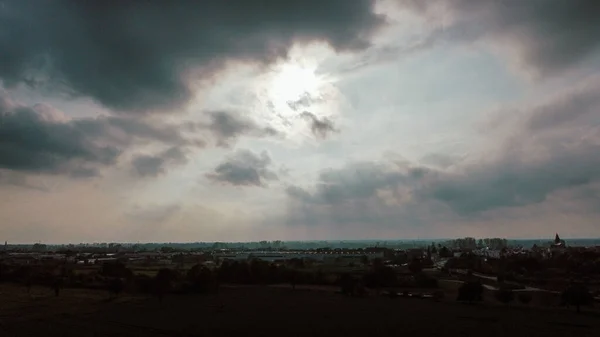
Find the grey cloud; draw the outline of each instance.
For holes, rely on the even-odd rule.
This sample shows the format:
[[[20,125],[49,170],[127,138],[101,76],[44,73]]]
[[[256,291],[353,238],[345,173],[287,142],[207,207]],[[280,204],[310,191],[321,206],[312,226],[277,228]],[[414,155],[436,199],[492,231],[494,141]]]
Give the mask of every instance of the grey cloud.
[[[47,186],[43,186],[37,185],[32,183],[28,180],[26,175],[20,172],[17,172],[5,169],[0,169],[0,186],[4,185],[7,186],[15,186],[35,190],[45,192],[51,191]]]
[[[4,0],[0,17],[0,77],[8,87],[22,83],[62,92],[71,96],[87,96],[114,110],[122,112],[144,112],[173,108],[189,100],[193,93],[188,85],[190,70],[198,70],[199,77],[206,80],[230,61],[252,62],[266,64],[286,56],[289,48],[296,42],[325,41],[338,51],[351,51],[368,48],[370,36],[385,23],[383,17],[373,13],[375,0],[328,0],[316,2],[303,0],[231,1],[212,0],[183,2],[161,1],[98,2],[61,0],[50,3],[29,0]]]
[[[445,169],[456,164],[460,162],[459,158],[452,156],[447,155],[438,153],[431,153],[424,156],[420,159],[420,163],[433,166],[439,168]]]
[[[138,142],[157,142],[174,146],[199,146],[198,142],[184,137],[176,126],[164,125],[159,128],[140,120],[117,117],[106,117],[91,119],[78,119],[70,120],[60,112],[47,106],[37,105],[31,107],[20,105],[10,101],[5,94],[0,93],[0,114],[2,118],[0,125],[0,168],[23,172],[63,174],[81,178],[99,175],[98,168],[115,164],[121,153]]]
[[[446,216],[477,217],[487,212],[502,209],[516,209],[545,202],[550,196],[568,192],[573,197],[568,201],[578,203],[591,212],[600,204],[600,124],[596,112],[600,110],[600,98],[593,96],[600,88],[600,80],[588,84],[522,113],[528,116],[519,125],[519,130],[511,136],[497,140],[504,144],[497,152],[488,154],[477,161],[457,161],[450,169],[421,167],[417,164],[395,162],[379,163],[354,163],[342,168],[322,172],[314,187],[308,188],[292,186],[286,190],[290,201],[289,217],[293,223],[318,223],[323,217],[336,224],[351,223],[383,223],[392,224],[399,219],[409,219],[414,225],[430,214],[446,214]]]
[[[45,121],[35,110],[26,107],[22,107],[10,113],[6,112],[0,132],[0,167],[20,171],[43,172],[53,173],[64,172],[70,172],[74,173],[79,172],[88,164],[112,165],[120,153],[119,148],[112,146],[103,146],[96,143],[73,123],[58,123]]]
[[[600,95],[597,94],[600,89],[600,80],[593,80],[589,83],[584,84],[581,88],[577,88],[570,93],[549,104],[542,105],[534,109],[527,119],[527,126],[530,132],[541,132],[545,130],[552,130],[558,127],[567,128],[575,126],[576,127],[583,125],[596,126],[600,124],[600,115],[599,111],[600,103]]]
[[[401,222],[409,222],[413,225],[421,224],[423,217],[417,213],[425,203],[415,202],[406,196],[410,194],[410,187],[417,188],[419,180],[423,173],[422,169],[390,163],[357,162],[338,169],[331,169],[321,173],[314,188],[308,189],[297,186],[289,186],[286,191],[289,198],[288,215],[288,220],[291,224],[310,225],[326,223],[339,226],[360,224],[364,226],[375,225],[394,226]]]
[[[377,48],[371,48],[365,52],[356,60],[350,62],[335,66],[330,70],[326,70],[327,66],[322,66],[317,71],[317,73],[322,73],[331,71],[337,73],[353,73],[374,64],[379,64],[391,62],[408,57],[417,53],[428,49],[432,47],[442,39],[445,33],[440,30],[434,30],[423,38],[405,45],[385,46]]]
[[[540,75],[553,75],[581,62],[593,53],[599,50],[600,42],[597,38],[600,33],[600,22],[596,19],[600,13],[600,3],[594,0],[569,0],[547,1],[543,0],[515,1],[484,0],[480,1],[462,0],[439,0],[429,1],[407,0],[396,0],[400,5],[426,17],[431,17],[435,8],[442,9],[443,13],[438,12],[438,22],[443,15],[450,24],[435,32],[430,38],[469,42],[481,38],[489,38],[502,48],[507,48],[509,52],[516,51],[519,61]]]
[[[133,158],[132,163],[133,168],[137,174],[143,177],[149,176],[154,177],[164,173],[167,165],[179,165],[187,163],[187,158],[184,152],[179,147],[172,147],[156,155],[138,155]]]
[[[276,130],[270,127],[262,127],[250,119],[239,113],[228,111],[212,111],[207,113],[210,118],[210,122],[206,124],[201,124],[201,127],[210,130],[210,131],[216,139],[217,146],[228,147],[239,137],[243,135],[248,135],[257,137],[268,136],[274,136],[278,134]]]
[[[214,172],[205,175],[212,181],[238,186],[257,186],[262,187],[266,186],[266,181],[278,179],[277,174],[271,169],[272,163],[270,156],[265,152],[258,154],[248,150],[238,150],[215,168]]]
[[[311,132],[316,136],[322,139],[327,138],[331,133],[339,131],[335,127],[333,123],[329,118],[325,117],[319,119],[315,114],[305,111],[300,114],[300,118],[301,117],[308,120],[310,124]]]
[[[288,101],[287,104],[292,110],[296,111],[307,108],[311,107],[312,105],[324,102],[326,100],[322,97],[314,97],[309,94],[310,93],[305,92],[300,98],[294,101]]]

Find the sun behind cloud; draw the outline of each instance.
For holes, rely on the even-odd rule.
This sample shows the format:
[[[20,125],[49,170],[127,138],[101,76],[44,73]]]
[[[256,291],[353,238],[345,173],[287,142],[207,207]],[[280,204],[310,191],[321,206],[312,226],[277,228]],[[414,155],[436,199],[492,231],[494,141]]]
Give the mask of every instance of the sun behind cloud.
[[[305,95],[316,96],[321,96],[321,90],[325,84],[323,78],[315,74],[316,68],[304,66],[299,64],[291,63],[287,63],[277,67],[269,84],[269,95],[274,104],[284,108],[290,102],[296,101]]]

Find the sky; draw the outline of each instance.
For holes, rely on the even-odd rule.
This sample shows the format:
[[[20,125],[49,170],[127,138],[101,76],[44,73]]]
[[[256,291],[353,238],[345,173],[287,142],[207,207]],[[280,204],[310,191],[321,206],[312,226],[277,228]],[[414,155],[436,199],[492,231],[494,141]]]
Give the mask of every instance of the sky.
[[[16,243],[253,241],[258,240],[407,239],[462,237],[552,238],[557,231],[563,237],[600,237],[600,19],[600,2],[593,0],[352,0],[68,1],[0,0],[0,240]]]

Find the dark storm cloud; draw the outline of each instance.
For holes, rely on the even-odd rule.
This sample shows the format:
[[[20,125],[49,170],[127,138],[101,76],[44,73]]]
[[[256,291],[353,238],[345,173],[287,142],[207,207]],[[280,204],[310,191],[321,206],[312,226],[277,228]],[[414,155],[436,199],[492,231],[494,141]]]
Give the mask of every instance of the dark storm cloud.
[[[154,177],[164,173],[167,165],[178,165],[187,163],[187,158],[184,152],[179,147],[173,147],[156,155],[138,155],[133,158],[132,163],[133,168],[137,174],[143,177],[149,176]]]
[[[322,0],[318,1],[296,0],[277,0],[255,1],[244,0],[164,1],[86,1],[64,0],[60,1],[4,0],[0,12],[0,77],[7,86],[23,83],[36,86],[41,85],[75,96],[89,96],[107,107],[123,112],[141,112],[175,107],[187,101],[192,95],[186,76],[191,69],[199,68],[200,77],[206,79],[229,61],[255,62],[265,64],[286,56],[288,50],[294,42],[325,41],[338,51],[359,50],[369,46],[369,38],[384,22],[383,17],[373,14],[374,0]]]
[[[320,119],[314,114],[307,111],[303,111],[299,116],[309,121],[310,125],[311,132],[317,137],[323,139],[327,138],[330,134],[337,131],[332,121],[326,117]]]
[[[45,105],[25,106],[12,102],[5,93],[0,92],[0,161],[0,168],[24,172],[65,174],[75,177],[87,177],[99,175],[98,167],[114,165],[121,153],[136,143],[146,143],[155,142],[175,146],[197,146],[202,145],[199,141],[191,140],[183,136],[178,128],[172,125],[163,125],[159,128],[140,120],[117,117],[107,117],[70,120],[59,111]]]
[[[270,127],[262,127],[260,126],[252,120],[244,116],[240,113],[236,113],[228,111],[213,111],[208,113],[210,118],[210,122],[199,126],[210,130],[214,137],[215,137],[217,146],[226,147],[230,146],[240,136],[245,135],[258,137],[267,136],[273,136],[279,134],[276,130]]]
[[[600,202],[600,194],[597,187],[600,180],[600,98],[596,93],[600,91],[600,79],[522,113],[527,117],[519,122],[518,132],[511,132],[515,135],[498,141],[505,143],[497,153],[488,154],[477,162],[459,161],[450,169],[438,169],[422,167],[405,163],[357,163],[321,173],[315,186],[309,189],[293,186],[286,189],[290,202],[290,217],[300,223],[316,222],[325,217],[335,223],[392,223],[401,217],[418,223],[419,217],[415,212],[420,208],[423,214],[438,213],[448,210],[459,216],[473,216],[496,209],[524,207],[546,201],[552,195],[561,191],[571,191],[578,196],[576,201],[589,209],[596,209]]]
[[[439,27],[424,39],[424,46],[432,45],[443,40],[454,42],[470,42],[480,39],[487,39],[497,47],[515,56],[518,62],[532,70],[538,75],[554,75],[583,61],[599,49],[600,21],[596,19],[600,14],[600,2],[593,0],[558,0],[554,1],[538,0],[519,1],[503,0],[435,0],[431,1],[409,0],[394,0],[402,7],[429,19],[432,24]],[[371,56],[371,63],[388,59],[391,55],[394,59],[406,52],[405,48],[392,50],[392,54],[382,51],[380,56]]]
[[[238,150],[215,168],[214,172],[207,174],[208,178],[213,181],[238,186],[254,186],[265,187],[267,180],[277,180],[278,178],[275,172],[271,169],[272,163],[271,159],[267,153],[263,152],[259,154],[253,152],[249,150]]]

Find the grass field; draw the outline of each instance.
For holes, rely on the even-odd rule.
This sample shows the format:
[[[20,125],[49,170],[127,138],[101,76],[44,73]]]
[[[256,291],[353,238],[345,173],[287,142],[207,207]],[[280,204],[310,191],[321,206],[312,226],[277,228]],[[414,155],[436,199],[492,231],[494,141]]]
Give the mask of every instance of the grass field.
[[[398,298],[394,300],[382,297],[347,298],[326,289],[298,289],[294,291],[284,287],[225,287],[216,295],[173,295],[166,297],[162,305],[157,299],[126,295],[109,302],[107,293],[87,290],[64,290],[60,297],[54,297],[48,288],[35,288],[29,296],[22,287],[2,285],[0,289],[0,336],[12,337],[21,336],[73,337],[98,336],[256,336],[337,336],[344,335],[397,336],[403,334],[414,336],[469,336],[473,335],[496,336],[579,336],[596,336],[600,328],[600,316],[591,312],[578,315],[572,310],[560,309],[541,309],[491,304],[465,305],[449,300],[438,303],[431,300]]]

